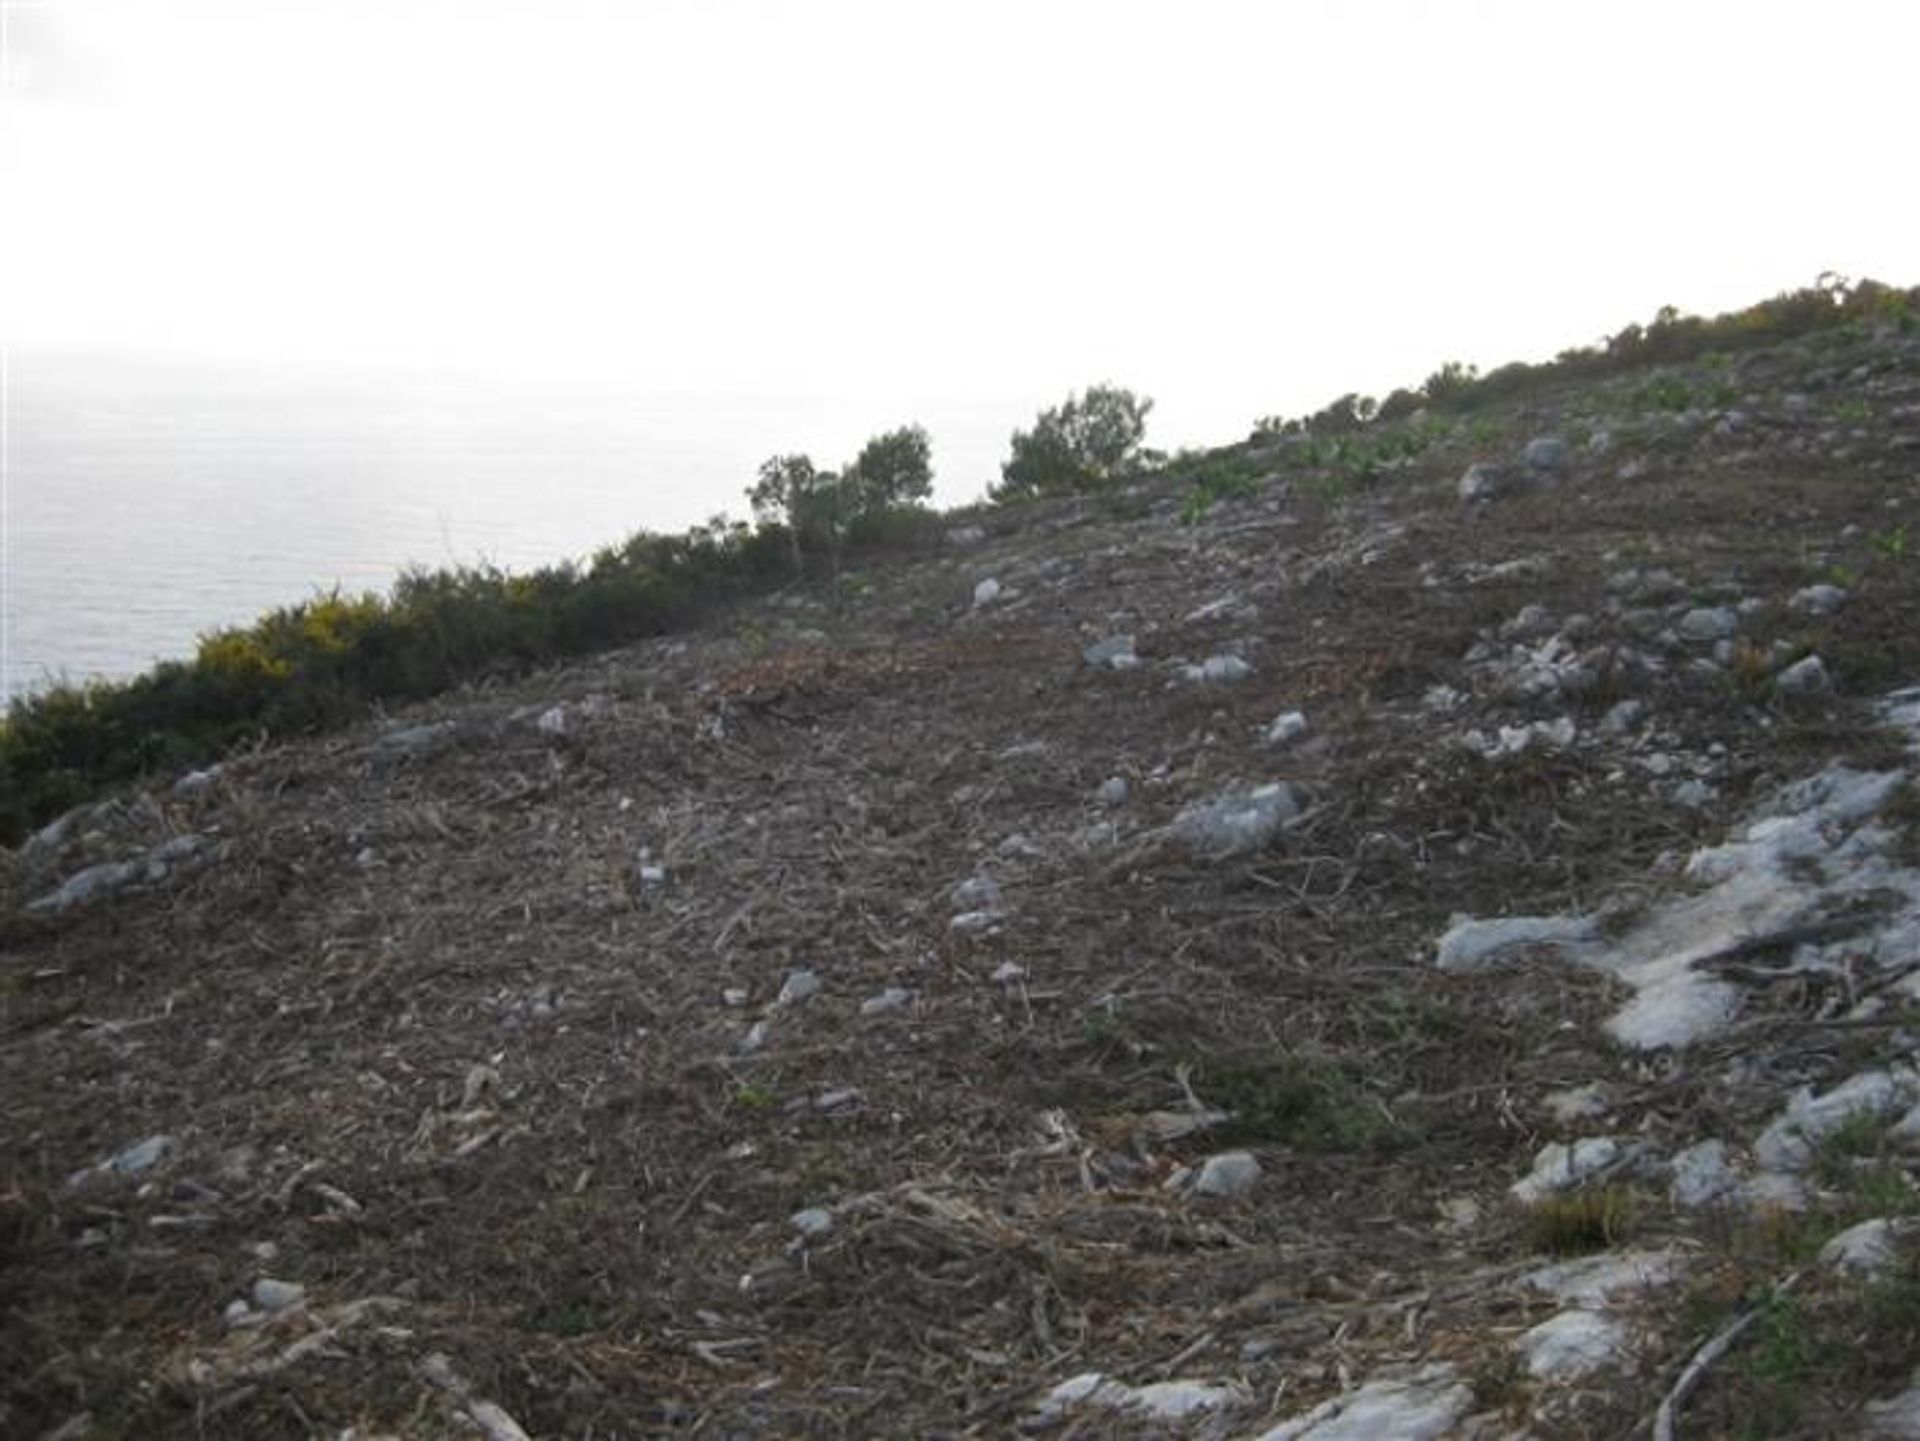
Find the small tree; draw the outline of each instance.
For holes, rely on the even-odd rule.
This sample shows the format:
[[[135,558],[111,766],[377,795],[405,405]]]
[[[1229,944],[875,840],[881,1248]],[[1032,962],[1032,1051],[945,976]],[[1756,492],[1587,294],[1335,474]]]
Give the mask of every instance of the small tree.
[[[803,572],[803,533],[817,528],[824,502],[830,503],[837,478],[817,471],[809,456],[797,454],[771,457],[760,467],[757,483],[746,491],[755,517],[763,526],[784,525],[787,530],[795,576]]]
[[[843,471],[858,515],[869,518],[893,507],[926,500],[931,495],[933,475],[929,436],[923,427],[913,424],[870,438],[855,461]]]
[[[1077,490],[1107,483],[1136,469],[1146,455],[1141,446],[1152,401],[1113,385],[1091,386],[1083,396],[1071,395],[1062,406],[1042,412],[1031,431],[1015,431],[1011,442],[1012,454],[1002,467],[1002,482],[995,492],[996,498]]]

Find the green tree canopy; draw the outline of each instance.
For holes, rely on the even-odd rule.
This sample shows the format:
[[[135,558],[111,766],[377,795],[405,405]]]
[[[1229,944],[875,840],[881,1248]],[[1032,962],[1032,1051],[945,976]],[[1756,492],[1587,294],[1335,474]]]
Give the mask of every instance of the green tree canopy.
[[[915,423],[871,438],[844,473],[856,496],[859,512],[870,515],[901,505],[925,500],[931,496],[933,475],[929,435],[924,428]]]
[[[1063,405],[1040,413],[1032,430],[1013,433],[1010,458],[1002,465],[1002,483],[995,492],[997,497],[1065,492],[1108,483],[1135,470],[1146,455],[1141,446],[1152,401],[1115,385],[1095,385],[1081,395],[1070,395]]]

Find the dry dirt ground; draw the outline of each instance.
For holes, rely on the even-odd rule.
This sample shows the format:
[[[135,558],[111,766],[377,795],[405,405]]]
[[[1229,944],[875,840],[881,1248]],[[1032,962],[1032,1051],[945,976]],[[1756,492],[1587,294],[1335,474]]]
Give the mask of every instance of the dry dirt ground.
[[[794,590],[678,637],[451,697],[360,731],[236,756],[208,782],[123,795],[0,864],[0,1428],[19,1437],[719,1436],[1255,1435],[1399,1365],[1449,1365],[1472,1397],[1448,1436],[1639,1435],[1695,1348],[1795,1257],[1752,1252],[1754,1226],[1678,1211],[1653,1179],[1624,1187],[1632,1243],[1684,1249],[1690,1280],[1638,1304],[1632,1358],[1570,1384],[1529,1374],[1514,1345],[1557,1306],[1516,1281],[1563,1246],[1508,1195],[1544,1144],[1574,1135],[1544,1098],[1601,1082],[1611,1131],[1668,1152],[1708,1134],[1751,1137],[1799,1083],[1820,1087],[1911,1050],[1905,991],[1860,1015],[1830,975],[1782,976],[1747,993],[1736,1028],[1693,1046],[1632,1052],[1600,1028],[1623,992],[1601,973],[1534,957],[1463,974],[1437,969],[1434,944],[1456,914],[1633,913],[1686,886],[1673,861],[1724,836],[1769,792],[1832,761],[1899,763],[1875,699],[1920,674],[1920,353],[1911,339],[1854,336],[1754,354],[1732,366],[1723,405],[1668,414],[1627,379],[1486,412],[1387,474],[1359,478],[1272,448],[1260,488],[1185,524],[1178,484],[955,518],[983,531],[928,557]],[[1719,1364],[1686,1405],[1690,1435],[1859,1435],[1861,1406],[1906,1384],[1915,1318],[1864,1318],[1812,1274],[1794,1292],[1808,1365],[1764,1365],[1778,1325]],[[1196,858],[1162,833],[1186,805],[1275,779],[1297,786],[1305,814],[1253,852]],[[1533,605],[1575,639],[1592,675],[1575,693],[1521,697],[1493,665]],[[1091,1370],[1131,1385],[1199,1377],[1225,1398],[1178,1419],[1123,1406],[1038,1410],[1050,1387]],[[28,908],[71,874],[191,834],[201,849],[84,905]],[[1460,500],[1461,472],[1552,433],[1570,444],[1559,469],[1479,506]],[[1577,738],[1488,759],[1461,737],[1566,716]],[[1745,602],[1731,654],[1672,636],[1682,612]],[[1243,1194],[1198,1195],[1186,1168],[1239,1149],[1262,1168]],[[1823,657],[1832,692],[1783,697],[1772,677],[1803,653]],[[1137,667],[1090,666],[1082,648],[1114,632],[1136,637]],[[1180,666],[1232,652],[1253,668],[1239,683],[1190,680]],[[1790,598],[1823,581],[1849,592],[1835,613],[1803,614]],[[1270,745],[1268,724],[1296,709],[1306,736]],[[1645,713],[1611,734],[1599,722],[1625,698]]]

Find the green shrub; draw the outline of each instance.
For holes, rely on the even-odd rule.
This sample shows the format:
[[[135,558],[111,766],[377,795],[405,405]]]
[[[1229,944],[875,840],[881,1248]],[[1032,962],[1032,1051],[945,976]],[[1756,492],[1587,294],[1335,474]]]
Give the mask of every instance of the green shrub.
[[[1061,406],[1042,412],[1031,431],[1016,431],[1012,437],[1010,458],[1003,464],[1001,483],[993,489],[994,499],[1072,492],[1106,484],[1138,470],[1149,458],[1142,445],[1152,401],[1112,385],[1095,385],[1082,396],[1072,394]]]

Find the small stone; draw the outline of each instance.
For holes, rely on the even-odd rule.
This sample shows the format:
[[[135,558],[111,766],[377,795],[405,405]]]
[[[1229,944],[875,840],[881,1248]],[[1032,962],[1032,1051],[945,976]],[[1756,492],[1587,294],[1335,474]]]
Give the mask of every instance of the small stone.
[[[1536,603],[1528,605],[1500,626],[1500,634],[1504,639],[1537,639],[1550,633],[1553,628],[1552,615],[1545,606]]]
[[[1675,804],[1691,809],[1698,809],[1707,805],[1715,798],[1716,792],[1711,786],[1697,779],[1691,779],[1680,782],[1670,791],[1670,797]]]
[[[950,898],[956,910],[964,911],[994,909],[998,907],[1001,899],[1001,888],[994,877],[981,872],[954,885]]]
[[[973,592],[973,606],[978,609],[987,606],[998,600],[1002,593],[1002,587],[997,579],[989,577],[978,582]]]
[[[1277,746],[1288,746],[1302,737],[1308,732],[1308,722],[1303,713],[1296,710],[1280,714],[1267,727],[1265,738],[1267,744]]]
[[[1100,639],[1082,650],[1083,661],[1090,666],[1120,669],[1128,668],[1138,663],[1134,638],[1131,634],[1119,634]]]
[[[949,930],[959,935],[978,935],[996,929],[1005,918],[1000,910],[984,909],[964,912],[953,916],[949,922]]]
[[[824,1112],[832,1112],[848,1109],[859,1104],[863,1098],[863,1093],[859,1088],[843,1087],[823,1092],[815,1098],[814,1105],[817,1110]]]
[[[822,983],[814,971],[802,968],[789,971],[775,1000],[776,1006],[788,1006],[801,1003],[819,991]]]
[[[264,1319],[261,1313],[255,1311],[246,1300],[235,1298],[223,1311],[223,1323],[230,1329],[237,1329],[257,1325]]]
[[[1606,712],[1598,726],[1599,732],[1604,735],[1621,735],[1632,729],[1646,715],[1646,704],[1641,700],[1629,698],[1619,701]]]
[[[1571,1144],[1551,1143],[1538,1153],[1532,1173],[1510,1186],[1510,1193],[1524,1205],[1533,1205],[1550,1195],[1577,1188],[1589,1180],[1615,1170],[1630,1154],[1614,1137],[1594,1137],[1577,1140]]]
[[[1739,1198],[1742,1187],[1740,1179],[1729,1167],[1725,1142],[1710,1138],[1687,1148],[1672,1158],[1670,1196],[1674,1205],[1688,1209],[1731,1204]]]
[[[144,861],[100,863],[86,868],[70,877],[54,891],[39,897],[28,904],[26,910],[33,912],[58,912],[108,896],[139,881],[145,873]]]
[[[1184,672],[1188,680],[1208,684],[1235,684],[1254,675],[1253,667],[1237,655],[1223,654],[1210,657],[1199,665],[1186,667]]]
[[[1026,969],[1015,961],[1005,961],[991,973],[990,979],[997,984],[1010,985],[1020,982],[1026,978]]]
[[[1520,1341],[1529,1374],[1538,1379],[1561,1380],[1585,1376],[1619,1362],[1625,1350],[1626,1336],[1622,1326],[1594,1312],[1576,1309],[1563,1312],[1525,1333]]]
[[[1262,849],[1300,814],[1300,803],[1291,786],[1279,781],[1238,794],[1232,794],[1183,810],[1170,826],[1172,837],[1202,859],[1221,859]]]
[[[1891,1269],[1899,1257],[1892,1222],[1882,1217],[1858,1223],[1834,1236],[1823,1246],[1818,1255],[1819,1264],[1840,1272],[1877,1278]]]
[[[1440,1363],[1425,1366],[1410,1375],[1374,1380],[1321,1403],[1310,1410],[1260,1434],[1253,1441],[1437,1441],[1456,1434],[1455,1427],[1474,1406],[1474,1391],[1450,1364]]]
[[[1697,607],[1686,612],[1679,621],[1676,628],[1680,637],[1686,641],[1705,644],[1732,637],[1737,629],[1739,616],[1733,608],[1723,607]]]
[[[1541,436],[1530,439],[1523,452],[1524,463],[1529,471],[1539,473],[1556,473],[1566,468],[1569,457],[1569,449],[1565,441],[1556,436]]]
[[[762,1020],[754,1023],[742,1038],[739,1048],[742,1054],[750,1054],[760,1049],[764,1044],[771,1030],[768,1021]]]
[[[789,1224],[805,1239],[811,1240],[825,1236],[833,1229],[834,1221],[832,1213],[825,1208],[811,1207],[795,1213],[789,1218]]]
[[[181,796],[190,796],[204,793],[212,788],[220,775],[222,767],[216,765],[209,768],[189,771],[177,779],[172,788],[175,794]]]
[[[120,1151],[105,1163],[105,1169],[115,1174],[126,1176],[140,1175],[154,1168],[174,1150],[176,1143],[172,1137],[159,1133]]]
[[[1103,781],[1096,791],[1096,799],[1100,804],[1111,807],[1123,806],[1128,799],[1129,787],[1127,780],[1121,776],[1113,776]]]
[[[1795,1173],[1812,1166],[1819,1144],[1835,1132],[1864,1120],[1886,1121],[1915,1103],[1920,1094],[1920,1078],[1905,1068],[1892,1071],[1876,1070],[1859,1073],[1817,1097],[1808,1087],[1796,1092],[1782,1112],[1754,1141],[1754,1155],[1760,1166],[1769,1172]]]
[[[1831,678],[1819,655],[1809,655],[1780,672],[1774,679],[1775,690],[1784,695],[1807,696],[1829,693],[1832,688]]]
[[[1260,1164],[1250,1152],[1232,1150],[1209,1157],[1202,1166],[1193,1187],[1197,1194],[1232,1199],[1242,1197],[1251,1190],[1261,1174]]]
[[[305,1299],[305,1288],[301,1284],[264,1277],[256,1279],[252,1289],[253,1304],[261,1311],[270,1314],[275,1314],[303,1304]]]
[[[1496,499],[1509,488],[1510,478],[1500,467],[1483,462],[1472,465],[1458,482],[1458,492],[1461,499],[1469,503],[1484,503]]]
[[[540,714],[536,721],[536,728],[541,734],[556,738],[566,736],[568,729],[567,713],[564,705],[555,705]]]
[[[862,1002],[860,1008],[860,1014],[867,1016],[880,1014],[906,1006],[913,999],[913,992],[899,987],[889,987]]]
[[[1802,589],[1794,593],[1789,602],[1789,608],[1798,613],[1814,615],[1832,614],[1845,604],[1850,594],[1843,588],[1829,584],[1816,584]]]
[[[723,1004],[729,1007],[742,1007],[746,1005],[750,997],[750,993],[746,988],[736,987],[723,988],[722,995]]]

